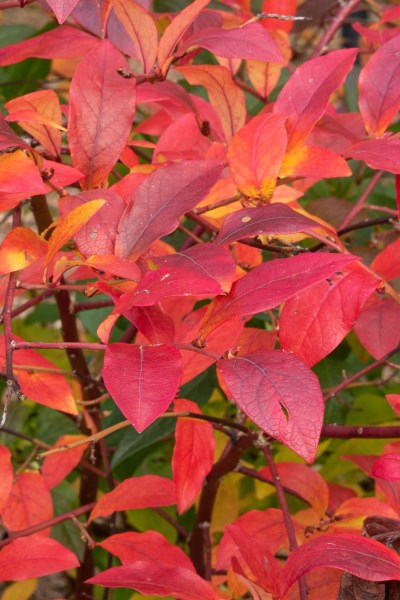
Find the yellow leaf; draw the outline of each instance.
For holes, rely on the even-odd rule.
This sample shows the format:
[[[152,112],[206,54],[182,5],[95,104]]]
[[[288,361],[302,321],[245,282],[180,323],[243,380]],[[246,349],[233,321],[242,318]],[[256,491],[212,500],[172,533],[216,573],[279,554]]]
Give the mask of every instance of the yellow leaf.
[[[38,581],[37,579],[29,579],[27,580],[21,581],[10,584],[2,595],[0,600],[29,600],[29,599],[35,591],[37,587]]]
[[[46,254],[47,248],[47,242],[43,240],[31,229],[23,227],[17,227],[10,231],[4,239],[0,249],[0,273],[3,274],[23,269],[31,264]]]

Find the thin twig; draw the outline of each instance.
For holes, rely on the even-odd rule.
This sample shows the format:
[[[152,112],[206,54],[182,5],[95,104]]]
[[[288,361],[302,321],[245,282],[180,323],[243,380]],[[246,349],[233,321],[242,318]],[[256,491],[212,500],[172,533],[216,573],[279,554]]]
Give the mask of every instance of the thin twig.
[[[339,228],[341,230],[349,225],[354,217],[365,207],[366,200],[367,200],[371,192],[377,184],[379,180],[383,175],[383,171],[377,171],[373,176],[366,187],[364,191],[356,203],[350,211],[343,220]]]
[[[331,24],[327,30],[322,36],[319,42],[312,53],[311,58],[315,58],[324,53],[327,49],[328,45],[349,15],[354,11],[358,4],[360,4],[361,0],[350,0],[345,4],[343,5],[334,18]]]

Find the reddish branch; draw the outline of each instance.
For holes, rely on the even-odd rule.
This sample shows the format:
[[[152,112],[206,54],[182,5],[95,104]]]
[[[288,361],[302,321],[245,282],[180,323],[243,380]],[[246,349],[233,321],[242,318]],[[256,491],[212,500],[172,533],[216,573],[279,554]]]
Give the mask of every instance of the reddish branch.
[[[361,0],[349,0],[345,4],[341,3],[341,8],[333,19],[329,27],[322,37],[312,53],[311,58],[315,58],[326,51],[329,44],[337,32],[343,24],[347,18],[356,8],[358,4],[360,4]]]

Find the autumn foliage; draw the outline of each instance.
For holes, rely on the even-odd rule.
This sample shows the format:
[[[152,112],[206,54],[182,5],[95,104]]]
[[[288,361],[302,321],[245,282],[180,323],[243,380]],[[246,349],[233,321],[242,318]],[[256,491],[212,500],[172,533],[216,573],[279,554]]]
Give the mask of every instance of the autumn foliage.
[[[400,594],[400,393],[399,381],[400,307],[399,177],[400,173],[400,5],[396,2],[266,0],[255,5],[247,0],[177,2],[141,0],[20,0],[0,4],[28,15],[25,25],[5,25],[0,52],[0,206],[3,235],[0,250],[1,341],[0,350],[2,401],[0,444],[0,581],[5,582],[2,600],[38,598],[125,600],[147,596],[194,600],[345,600],[395,598]],[[356,42],[350,45],[342,27],[350,19]],[[51,589],[55,573],[61,586],[55,596]]]

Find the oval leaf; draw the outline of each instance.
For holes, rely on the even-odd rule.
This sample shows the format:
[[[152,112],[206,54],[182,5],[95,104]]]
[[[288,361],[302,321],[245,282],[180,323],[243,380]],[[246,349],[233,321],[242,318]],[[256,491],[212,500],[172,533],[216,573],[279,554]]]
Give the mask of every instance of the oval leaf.
[[[123,414],[130,421],[137,431],[142,432],[166,410],[173,399],[180,385],[182,374],[182,366],[181,355],[175,347],[170,345],[148,346],[115,343],[108,346],[105,353],[104,366],[102,372],[105,386]]]
[[[2,243],[0,249],[0,273],[3,274],[23,269],[37,260],[41,257],[46,255],[47,249],[47,242],[39,237],[33,230],[23,227],[16,227],[7,234]]]
[[[374,464],[372,470],[372,476],[380,478],[389,481],[400,482],[400,453],[388,453],[380,457]]]
[[[293,355],[278,351],[263,351],[218,362],[218,368],[231,395],[242,411],[256,424],[269,435],[280,441],[310,463],[314,460],[323,420],[324,406],[320,386],[316,375],[298,359]]]

